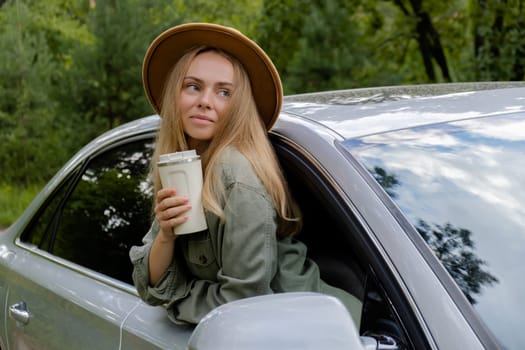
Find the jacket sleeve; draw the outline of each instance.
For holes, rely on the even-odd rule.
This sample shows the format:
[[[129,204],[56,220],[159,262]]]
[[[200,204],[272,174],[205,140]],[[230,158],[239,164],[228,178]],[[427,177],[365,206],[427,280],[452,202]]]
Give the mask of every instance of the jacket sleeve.
[[[234,300],[252,296],[273,293],[270,284],[277,269],[277,248],[275,211],[270,200],[256,189],[242,183],[234,183],[227,191],[225,207],[225,223],[218,228],[217,232],[219,245],[218,249],[219,269],[216,282],[204,280],[192,280],[188,295],[173,301],[168,307],[170,318],[180,321],[196,323],[211,310],[220,305]]]
[[[189,286],[184,267],[178,261],[178,259],[173,259],[172,263],[160,280],[155,286],[150,286],[149,281],[149,255],[153,241],[160,229],[158,222],[155,220],[150,229],[143,239],[143,246],[133,246],[130,251],[130,258],[133,265],[132,279],[139,295],[147,304],[154,305],[160,305],[168,303],[175,299],[179,299],[184,297],[188,294]]]

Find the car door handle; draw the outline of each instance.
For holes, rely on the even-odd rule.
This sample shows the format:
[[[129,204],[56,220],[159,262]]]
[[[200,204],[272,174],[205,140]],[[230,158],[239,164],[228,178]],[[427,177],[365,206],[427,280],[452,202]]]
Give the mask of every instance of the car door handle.
[[[26,303],[22,300],[21,302],[14,304],[9,307],[9,316],[13,319],[19,323],[23,325],[27,325],[29,322],[31,318],[31,313],[28,311]]]

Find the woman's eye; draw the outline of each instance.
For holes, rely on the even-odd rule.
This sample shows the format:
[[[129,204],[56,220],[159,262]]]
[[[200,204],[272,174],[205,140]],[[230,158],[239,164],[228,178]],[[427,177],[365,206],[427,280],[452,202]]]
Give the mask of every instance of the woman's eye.
[[[231,95],[231,91],[227,89],[220,89],[219,91],[219,95],[225,97],[229,97]]]
[[[187,83],[185,86],[185,88],[191,91],[198,91],[199,89],[198,85],[194,83]]]

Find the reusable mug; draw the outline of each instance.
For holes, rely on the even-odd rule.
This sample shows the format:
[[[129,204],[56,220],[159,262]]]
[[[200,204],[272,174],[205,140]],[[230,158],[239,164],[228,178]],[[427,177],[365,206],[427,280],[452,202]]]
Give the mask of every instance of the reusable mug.
[[[184,151],[160,155],[158,166],[160,178],[163,188],[172,187],[176,189],[178,195],[183,196],[187,196],[192,207],[187,213],[188,217],[187,221],[179,225],[175,226],[173,230],[175,235],[187,234],[201,231],[207,229],[207,224],[202,204],[202,189],[203,177],[200,156],[197,155],[195,150]]]

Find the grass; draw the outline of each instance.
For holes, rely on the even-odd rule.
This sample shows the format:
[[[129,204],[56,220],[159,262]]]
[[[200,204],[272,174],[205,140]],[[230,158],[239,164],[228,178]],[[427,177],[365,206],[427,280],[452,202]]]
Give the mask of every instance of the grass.
[[[10,226],[23,212],[43,187],[41,184],[34,184],[27,186],[16,185],[4,183],[0,183],[0,228]]]

